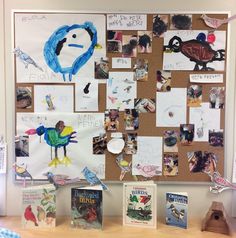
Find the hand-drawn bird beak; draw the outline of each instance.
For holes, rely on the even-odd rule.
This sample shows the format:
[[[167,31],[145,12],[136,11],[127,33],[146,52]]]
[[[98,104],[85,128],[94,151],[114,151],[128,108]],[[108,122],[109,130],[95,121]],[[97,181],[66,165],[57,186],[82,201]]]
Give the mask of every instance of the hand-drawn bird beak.
[[[32,135],[36,134],[36,129],[30,129],[24,132],[28,135]]]

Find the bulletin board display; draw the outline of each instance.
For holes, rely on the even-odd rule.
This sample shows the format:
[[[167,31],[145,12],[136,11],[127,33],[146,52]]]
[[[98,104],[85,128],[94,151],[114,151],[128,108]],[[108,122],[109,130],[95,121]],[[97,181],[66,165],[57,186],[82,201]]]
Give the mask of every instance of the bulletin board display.
[[[147,14],[95,13],[51,13],[15,12],[13,17],[14,25],[14,56],[16,112],[15,165],[16,171],[24,171],[24,176],[16,172],[16,180],[26,179],[41,180],[47,179],[44,175],[47,171],[65,175],[69,178],[79,177],[83,179],[83,170],[86,166],[100,178],[109,181],[129,181],[151,179],[158,181],[196,182],[209,181],[209,177],[206,172],[217,170],[223,175],[224,171],[224,144],[227,30],[226,24],[214,29],[204,22],[205,17],[221,19],[227,18],[227,14],[202,14],[160,13]]]

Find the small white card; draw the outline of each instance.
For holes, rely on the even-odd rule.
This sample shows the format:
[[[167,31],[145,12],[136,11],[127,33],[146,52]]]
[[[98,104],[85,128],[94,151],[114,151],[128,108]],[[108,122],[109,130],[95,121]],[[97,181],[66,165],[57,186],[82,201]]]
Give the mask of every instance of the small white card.
[[[112,58],[112,68],[131,68],[131,58],[115,57],[116,58]]]
[[[7,146],[4,142],[4,144],[0,144],[0,174],[5,174],[6,172],[6,156],[7,150],[6,152],[7,148]]]
[[[223,74],[190,74],[190,82],[195,83],[223,83]]]

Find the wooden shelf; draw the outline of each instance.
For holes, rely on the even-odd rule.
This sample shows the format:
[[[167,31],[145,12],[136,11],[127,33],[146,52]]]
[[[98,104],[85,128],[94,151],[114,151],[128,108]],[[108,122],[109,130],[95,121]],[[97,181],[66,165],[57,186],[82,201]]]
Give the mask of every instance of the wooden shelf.
[[[97,238],[122,238],[126,237],[133,238],[147,238],[159,238],[157,237],[166,238],[184,238],[182,237],[190,238],[222,238],[231,237],[224,235],[220,234],[211,232],[201,232],[201,220],[194,220],[189,222],[189,228],[187,229],[177,228],[179,227],[168,226],[163,223],[158,222],[157,229],[137,228],[125,226],[122,225],[122,218],[118,217],[104,217],[104,228],[102,231],[98,230],[87,230],[71,228],[70,225],[70,221],[69,217],[61,217],[57,218],[57,227],[50,229],[45,229],[41,228],[37,229],[25,229],[21,227],[21,217],[0,217],[0,227],[8,228],[20,234],[22,238],[55,238]],[[236,237],[236,232],[234,232],[232,237]]]

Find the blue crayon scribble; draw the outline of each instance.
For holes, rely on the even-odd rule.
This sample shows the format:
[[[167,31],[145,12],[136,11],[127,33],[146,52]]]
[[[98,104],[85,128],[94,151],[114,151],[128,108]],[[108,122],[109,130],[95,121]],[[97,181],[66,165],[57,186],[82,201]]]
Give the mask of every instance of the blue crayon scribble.
[[[44,49],[44,57],[48,66],[56,73],[61,73],[65,82],[66,80],[66,74],[69,74],[69,80],[72,81],[72,75],[75,75],[80,69],[90,58],[93,55],[94,49],[97,45],[97,31],[94,25],[90,22],[86,22],[81,25],[77,24],[62,26],[53,33],[45,44]],[[87,51],[77,57],[72,64],[71,67],[62,67],[58,58],[60,54],[62,49],[64,46],[80,48],[84,48],[84,46],[80,44],[70,44],[66,45],[67,39],[69,32],[76,29],[84,29],[86,33],[90,36],[91,43]],[[72,34],[72,38],[76,38],[76,34]]]

